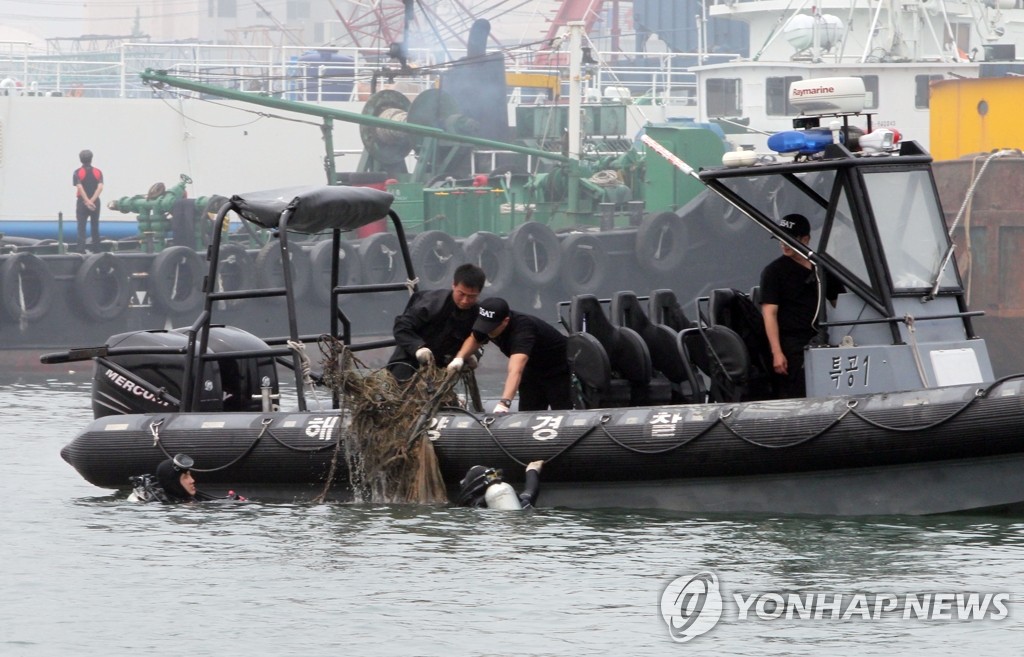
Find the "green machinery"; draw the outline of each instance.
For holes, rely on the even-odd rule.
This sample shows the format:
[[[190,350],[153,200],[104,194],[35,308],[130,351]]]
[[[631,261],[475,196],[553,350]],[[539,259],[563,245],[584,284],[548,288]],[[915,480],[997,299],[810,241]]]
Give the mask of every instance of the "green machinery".
[[[179,182],[171,188],[165,188],[164,183],[155,183],[146,193],[117,199],[108,203],[109,209],[127,214],[137,213],[138,233],[149,252],[162,250],[166,245],[173,228],[172,213],[178,213],[177,222],[179,226],[191,226],[191,234],[184,237],[175,236],[176,243],[183,244],[198,249],[204,248],[206,237],[204,233],[207,226],[205,211],[212,198],[202,197],[192,200],[187,198],[186,186],[193,181],[186,175],[181,173]]]
[[[578,157],[570,157],[569,127],[573,117],[567,105],[522,105],[516,108],[515,137],[505,142],[476,136],[476,122],[460,112],[458,102],[440,89],[430,89],[411,100],[389,89],[372,95],[360,113],[217,87],[148,70],[141,75],[149,84],[170,86],[271,108],[321,117],[325,148],[324,167],[328,184],[384,184],[395,196],[395,207],[413,231],[440,230],[457,237],[483,230],[504,234],[525,221],[537,221],[557,230],[581,227],[619,228],[638,224],[644,215],[678,209],[700,192],[699,186],[675,171],[659,157],[647,158],[626,133],[626,106],[617,102],[581,103],[578,123],[582,139]],[[698,124],[649,124],[646,131],[696,167],[719,165],[726,146],[720,135]],[[364,150],[358,173],[340,173],[335,169],[333,121],[359,124]],[[410,172],[404,163],[414,154],[416,165]]]

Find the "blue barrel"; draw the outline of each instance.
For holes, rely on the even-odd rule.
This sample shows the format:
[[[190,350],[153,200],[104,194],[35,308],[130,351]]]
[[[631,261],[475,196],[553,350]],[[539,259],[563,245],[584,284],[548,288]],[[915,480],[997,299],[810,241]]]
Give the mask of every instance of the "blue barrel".
[[[294,67],[296,99],[306,101],[350,101],[353,88],[355,67],[353,58],[330,49],[318,49],[304,53],[296,59]]]

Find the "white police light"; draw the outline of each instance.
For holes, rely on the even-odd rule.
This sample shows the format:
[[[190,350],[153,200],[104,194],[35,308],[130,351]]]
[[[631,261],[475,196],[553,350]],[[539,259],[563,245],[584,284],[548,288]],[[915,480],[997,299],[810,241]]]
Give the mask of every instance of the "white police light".
[[[862,151],[867,153],[888,152],[897,149],[899,145],[900,136],[898,132],[893,130],[883,128],[874,130],[870,133],[864,135],[859,138],[859,144]]]

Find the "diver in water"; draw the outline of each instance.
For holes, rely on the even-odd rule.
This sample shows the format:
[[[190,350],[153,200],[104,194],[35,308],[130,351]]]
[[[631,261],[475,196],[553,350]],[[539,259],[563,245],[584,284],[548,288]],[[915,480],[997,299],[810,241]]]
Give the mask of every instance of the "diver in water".
[[[147,474],[130,478],[133,485],[133,490],[129,497],[129,501],[146,502],[158,501],[167,504],[202,501],[208,501],[219,499],[197,490],[191,470],[194,465],[194,459],[184,454],[177,454],[173,458],[164,460],[157,466],[155,475]],[[226,499],[240,501],[246,500],[230,491]]]
[[[460,482],[460,492],[456,505],[477,508],[484,508],[506,510],[517,510],[533,508],[539,495],[540,473],[543,464],[542,460],[530,462],[526,467],[526,485],[524,491],[517,496],[511,485],[503,481],[501,470],[479,465],[471,467]]]

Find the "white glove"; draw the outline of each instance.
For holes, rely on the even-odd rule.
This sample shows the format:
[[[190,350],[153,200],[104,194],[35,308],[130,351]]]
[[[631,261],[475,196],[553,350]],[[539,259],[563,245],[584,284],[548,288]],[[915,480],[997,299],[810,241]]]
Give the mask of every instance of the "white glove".
[[[471,354],[465,358],[465,367],[470,370],[474,370],[478,367],[479,363],[478,359],[476,355]]]
[[[508,406],[503,403],[499,401],[494,408],[493,414],[507,414],[510,410],[509,406]]]
[[[432,364],[434,361],[434,357],[432,351],[427,347],[421,347],[414,353],[417,359],[420,364],[425,365]]]
[[[460,357],[454,357],[451,361],[447,366],[447,370],[457,372],[462,370],[464,365],[464,359]]]

